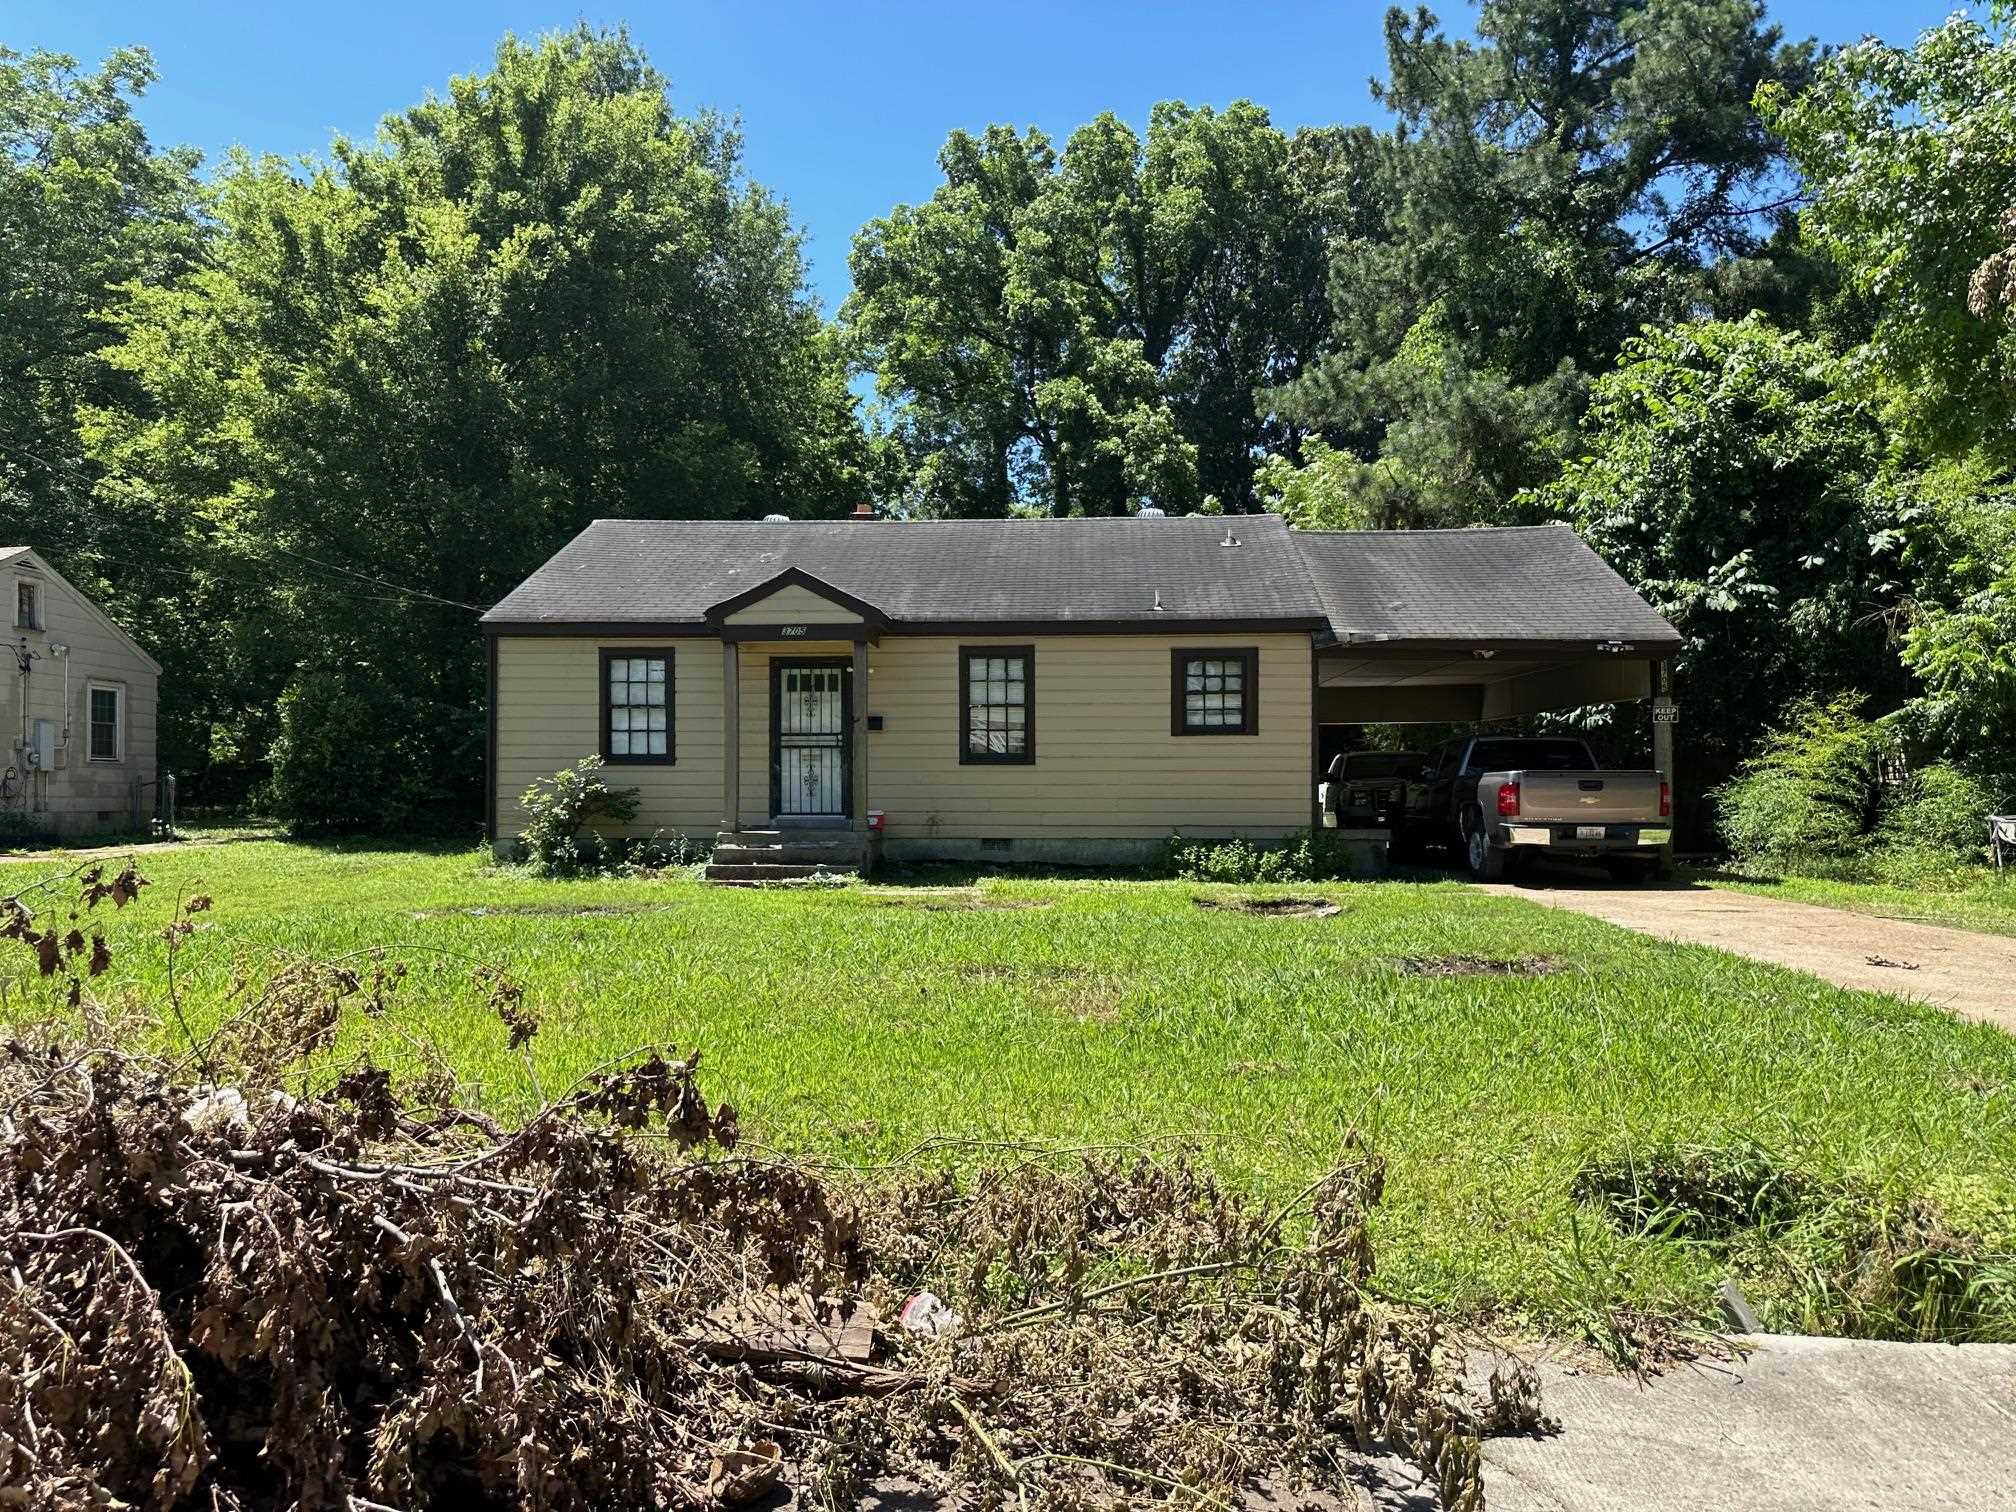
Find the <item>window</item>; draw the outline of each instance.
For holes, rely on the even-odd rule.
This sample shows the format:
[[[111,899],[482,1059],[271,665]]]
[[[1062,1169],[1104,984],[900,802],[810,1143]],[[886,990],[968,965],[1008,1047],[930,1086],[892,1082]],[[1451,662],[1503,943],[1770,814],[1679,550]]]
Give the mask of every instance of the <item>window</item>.
[[[115,762],[123,760],[123,691],[115,686],[92,684],[87,687],[88,759],[92,761]]]
[[[960,760],[966,764],[1032,764],[1035,760],[1034,679],[1034,648],[1030,646],[961,647],[960,658],[961,741]]]
[[[674,653],[669,647],[601,653],[602,697],[602,754],[609,763],[672,763],[674,759],[673,713]]]
[[[1517,739],[1480,739],[1473,743],[1461,770],[1466,774],[1515,768],[1554,771],[1594,771],[1596,767],[1589,749],[1580,739],[1558,738],[1521,738]]]
[[[41,629],[39,615],[39,592],[37,583],[17,579],[16,628]]]
[[[1172,653],[1172,735],[1257,735],[1258,652],[1249,649],[1178,649]]]

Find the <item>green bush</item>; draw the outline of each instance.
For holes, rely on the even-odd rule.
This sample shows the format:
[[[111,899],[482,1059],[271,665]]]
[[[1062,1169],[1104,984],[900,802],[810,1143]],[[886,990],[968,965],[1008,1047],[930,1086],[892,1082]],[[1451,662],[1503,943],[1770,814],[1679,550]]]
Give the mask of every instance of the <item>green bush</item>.
[[[468,795],[438,788],[434,775],[446,770],[482,771],[481,711],[449,712],[433,701],[424,686],[389,678],[377,667],[365,662],[329,662],[302,668],[280,696],[270,782],[259,796],[262,805],[296,833],[376,832],[445,833],[468,819]]]
[[[599,821],[619,828],[634,819],[641,803],[639,789],[611,789],[602,776],[604,761],[593,755],[551,777],[535,781],[522,795],[519,802],[530,818],[519,837],[526,862],[543,876],[558,877],[603,871],[630,858],[630,842],[602,835],[593,827]]]
[[[1916,771],[1893,796],[1882,817],[1876,835],[1877,843],[1886,850],[1923,851],[1948,863],[1981,859],[1986,845],[1986,817],[1995,810],[1996,796],[1983,781],[1956,767],[1941,762]]]
[[[1769,735],[1762,750],[1742,767],[1735,778],[1712,794],[1724,839],[1738,857],[1779,861],[1802,857],[1842,859],[1864,851],[1884,806],[1880,762],[1893,743],[1881,725],[1861,717],[1859,695],[1824,701],[1805,701],[1794,707],[1788,727]]]
[[[1346,848],[1325,833],[1311,831],[1289,844],[1265,845],[1241,838],[1229,840],[1188,840],[1177,834],[1165,843],[1159,870],[1192,881],[1240,884],[1306,882],[1342,879],[1352,874]]]

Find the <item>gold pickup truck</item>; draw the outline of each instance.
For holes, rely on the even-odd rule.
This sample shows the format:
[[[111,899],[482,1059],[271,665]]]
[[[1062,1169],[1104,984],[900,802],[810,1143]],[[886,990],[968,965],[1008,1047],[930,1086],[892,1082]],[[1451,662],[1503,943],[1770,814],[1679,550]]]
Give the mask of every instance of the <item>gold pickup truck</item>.
[[[1600,861],[1620,880],[1647,880],[1664,872],[1671,836],[1671,788],[1659,771],[1600,769],[1588,745],[1578,738],[1478,736],[1448,742],[1430,758],[1405,818],[1404,839],[1412,847],[1441,843],[1457,849],[1477,880],[1498,880],[1520,862],[1539,854]]]

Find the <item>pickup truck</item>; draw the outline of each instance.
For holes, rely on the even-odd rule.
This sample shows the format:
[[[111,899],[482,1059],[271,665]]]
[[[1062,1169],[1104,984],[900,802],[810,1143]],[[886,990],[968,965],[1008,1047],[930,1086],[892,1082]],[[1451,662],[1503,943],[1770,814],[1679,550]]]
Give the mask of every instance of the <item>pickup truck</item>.
[[[1418,783],[1426,756],[1419,752],[1391,752],[1357,751],[1336,756],[1330,763],[1320,793],[1324,826],[1333,828],[1390,827],[1398,825],[1404,816],[1410,784]]]
[[[1511,864],[1539,855],[1599,860],[1620,880],[1646,880],[1662,873],[1671,836],[1671,791],[1663,773],[1647,770],[1601,770],[1587,744],[1578,738],[1478,736],[1449,741],[1436,752],[1424,770],[1419,796],[1405,815],[1403,848],[1442,843],[1457,848],[1478,880],[1499,880]]]

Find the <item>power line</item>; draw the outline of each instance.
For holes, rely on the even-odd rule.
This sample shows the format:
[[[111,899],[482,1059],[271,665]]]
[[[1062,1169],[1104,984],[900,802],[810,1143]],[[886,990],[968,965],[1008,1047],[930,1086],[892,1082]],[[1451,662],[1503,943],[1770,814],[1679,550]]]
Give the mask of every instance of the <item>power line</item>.
[[[252,587],[269,589],[304,586],[315,592],[337,595],[363,602],[396,603],[404,601],[402,593],[368,594],[359,589],[323,582],[251,577],[214,565],[199,568],[181,567],[158,561],[138,561],[127,558],[108,556],[94,552],[91,559],[96,563],[128,569],[143,574],[170,575],[183,579],[199,579],[210,576]],[[472,606],[454,605],[460,609]],[[250,562],[255,567],[261,564]]]
[[[261,548],[328,573],[333,573],[408,597],[479,614],[486,612],[487,606],[466,603],[353,570],[265,542]],[[112,533],[123,530],[177,545],[198,545],[219,556],[229,556],[214,540],[154,530],[128,521],[119,521],[112,527]],[[105,556],[94,551],[97,560],[138,568],[161,567],[171,571],[189,571],[191,576],[198,575],[194,570],[169,568],[164,564],[140,563]],[[250,564],[278,568],[280,564],[248,554],[246,559]],[[205,570],[230,579],[232,574],[214,563],[206,565]],[[286,586],[283,578],[256,584],[271,587]],[[319,584],[326,591],[336,591],[328,584]],[[253,581],[239,577],[233,579],[242,582]]]

